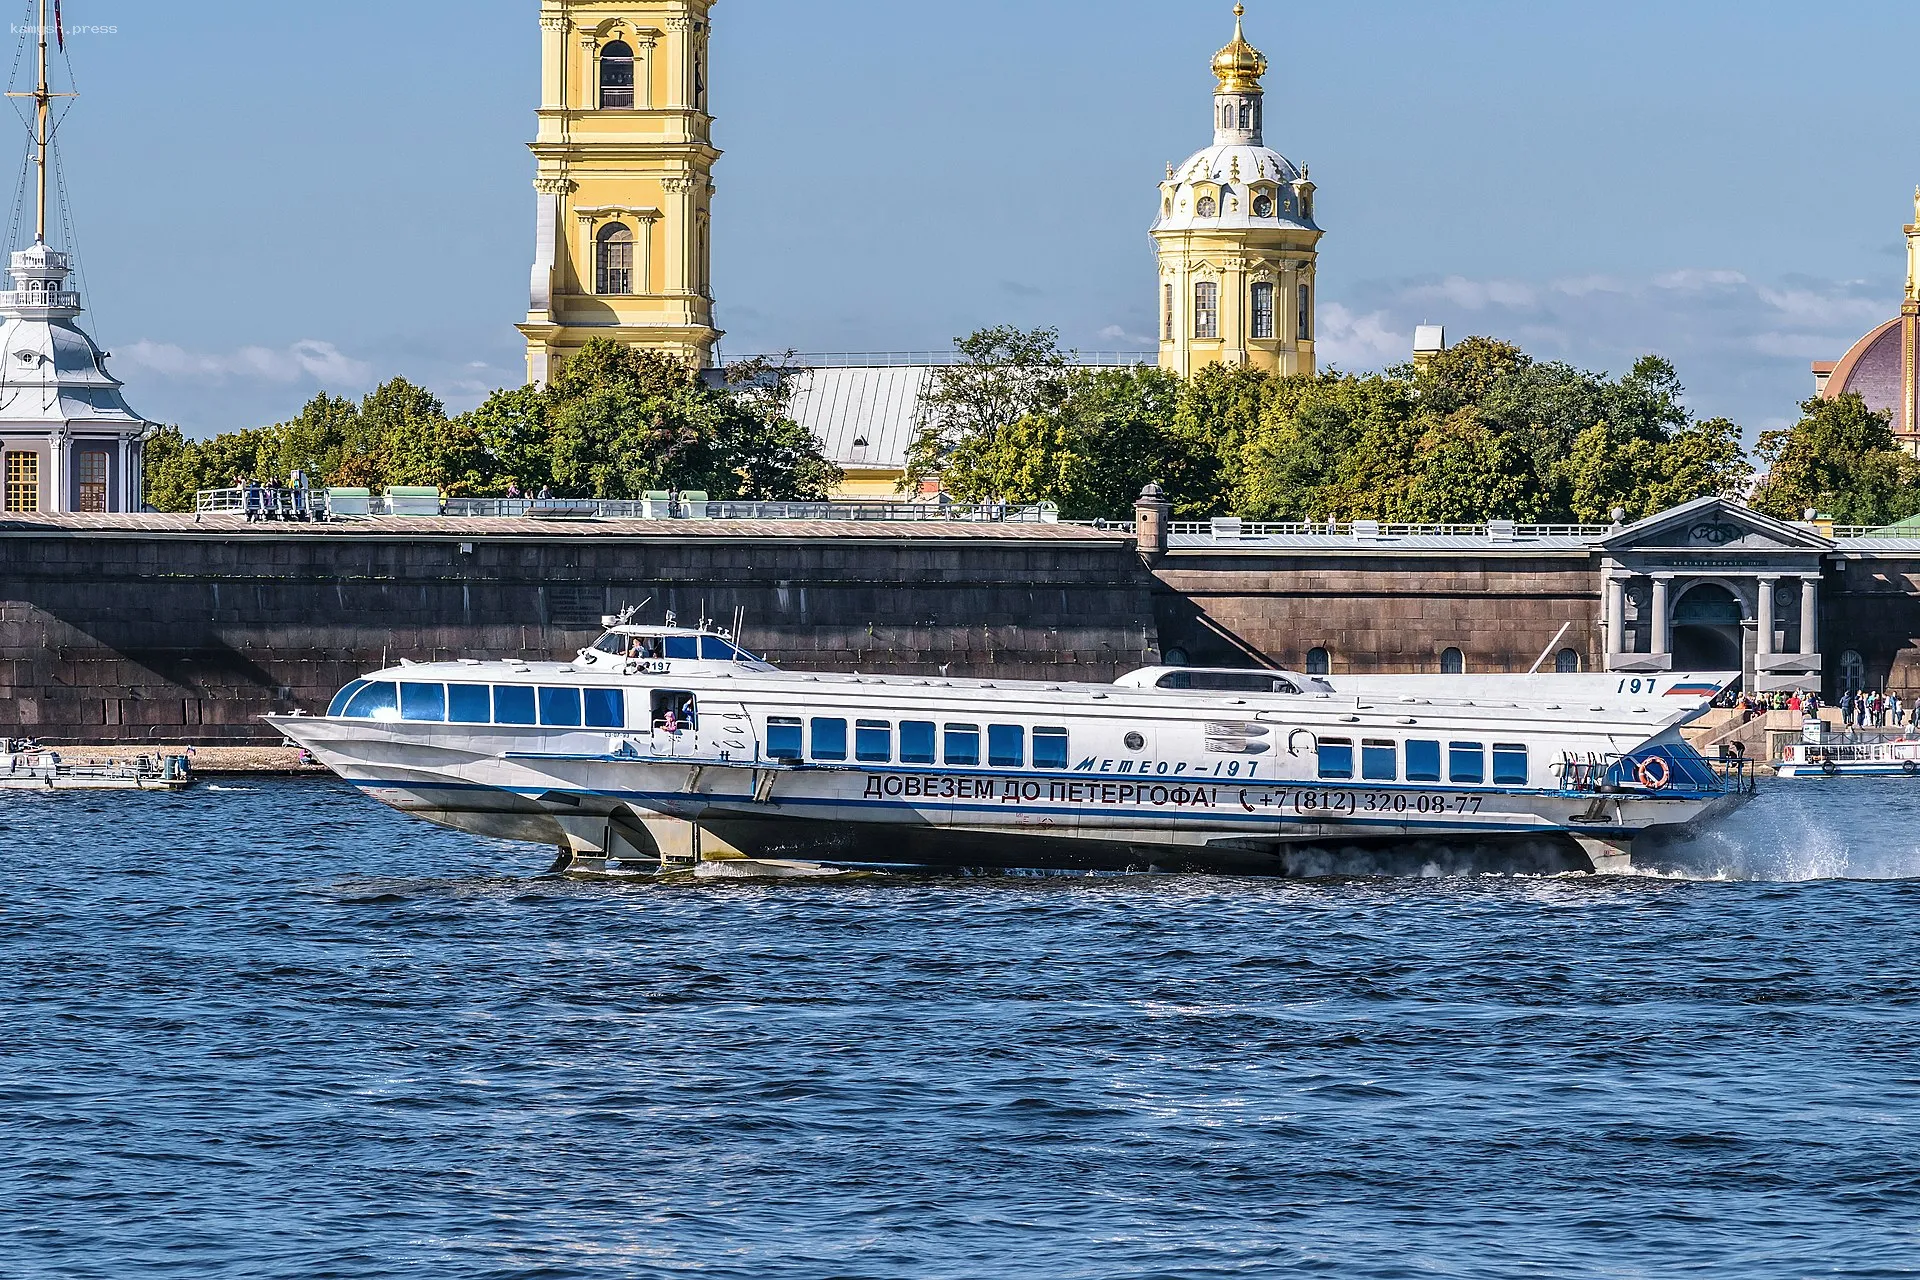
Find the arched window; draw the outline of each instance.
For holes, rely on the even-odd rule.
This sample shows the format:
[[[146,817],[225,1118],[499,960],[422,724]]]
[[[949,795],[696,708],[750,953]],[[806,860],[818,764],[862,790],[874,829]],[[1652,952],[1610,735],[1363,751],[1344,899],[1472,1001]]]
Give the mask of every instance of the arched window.
[[[1330,673],[1330,653],[1325,647],[1314,647],[1308,651],[1306,659],[1306,674],[1313,675],[1325,675]]]
[[[1274,335],[1274,285],[1270,283],[1255,283],[1251,289],[1251,337],[1255,339],[1272,339]]]
[[[622,223],[612,223],[601,229],[596,238],[596,293],[603,295],[627,295],[633,293],[634,238],[631,228]]]
[[[1171,341],[1176,337],[1174,313],[1175,301],[1174,285],[1168,283],[1164,288],[1162,338]]]
[[[1840,657],[1840,668],[1841,693],[1860,692],[1866,688],[1866,672],[1863,658],[1857,651],[1848,649]]]
[[[1238,117],[1238,125],[1241,130],[1251,129],[1252,121],[1252,109],[1250,103],[1242,103],[1239,108]]]
[[[1464,654],[1458,647],[1447,647],[1440,656],[1440,673],[1445,674],[1464,674]]]
[[[1311,326],[1311,299],[1310,286],[1304,283],[1298,286],[1298,308],[1296,333],[1299,340],[1312,340]]]
[[[1218,284],[1212,281],[1199,281],[1194,286],[1194,337],[1198,339],[1212,339],[1218,336]]]
[[[1555,661],[1555,669],[1557,673],[1566,674],[1579,672],[1580,668],[1579,654],[1573,648],[1563,648],[1557,653]]]
[[[1209,218],[1215,216],[1217,206],[1214,197],[1209,195],[1199,197],[1196,203],[1196,213],[1198,217]]]
[[[632,47],[623,41],[616,40],[603,47],[600,56],[600,108],[605,109],[632,109],[635,105],[635,61]]]

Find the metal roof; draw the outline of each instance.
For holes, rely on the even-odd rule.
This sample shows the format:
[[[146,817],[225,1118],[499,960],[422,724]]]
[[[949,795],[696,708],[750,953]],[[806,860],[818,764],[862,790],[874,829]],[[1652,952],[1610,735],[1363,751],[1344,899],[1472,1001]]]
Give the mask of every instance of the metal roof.
[[[934,369],[925,365],[867,368],[826,368],[810,370],[794,378],[792,416],[822,442],[827,457],[842,468],[904,470],[923,397],[931,384]]]

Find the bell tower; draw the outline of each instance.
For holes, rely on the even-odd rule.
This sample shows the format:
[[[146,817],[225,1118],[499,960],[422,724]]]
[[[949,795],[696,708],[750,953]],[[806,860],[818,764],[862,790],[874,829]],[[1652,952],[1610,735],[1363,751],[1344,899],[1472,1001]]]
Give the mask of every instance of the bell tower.
[[[1160,190],[1160,209],[1152,230],[1159,266],[1160,366],[1186,377],[1207,364],[1250,367],[1287,374],[1314,373],[1315,268],[1321,231],[1314,219],[1314,185],[1302,169],[1265,144],[1268,59],[1247,42],[1242,27],[1243,5],[1235,4],[1235,37],[1213,57],[1213,143],[1178,165],[1169,165]]]
[[[536,159],[536,243],[527,318],[518,328],[527,340],[528,379],[543,384],[566,357],[594,336],[670,353],[700,368],[710,363],[720,333],[714,326],[711,275],[712,168],[721,153],[712,145],[708,95],[710,11],[715,0],[541,0],[542,75],[537,139],[530,145]]]

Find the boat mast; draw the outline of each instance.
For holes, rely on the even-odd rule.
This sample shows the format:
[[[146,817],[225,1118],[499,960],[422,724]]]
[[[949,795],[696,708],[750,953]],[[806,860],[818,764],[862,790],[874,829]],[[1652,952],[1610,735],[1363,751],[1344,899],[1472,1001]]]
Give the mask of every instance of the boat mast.
[[[37,64],[38,74],[35,88],[32,93],[8,92],[7,97],[31,97],[35,103],[34,146],[37,181],[36,244],[46,242],[48,206],[48,161],[51,138],[50,107],[53,98],[75,96],[70,93],[57,94],[51,91],[49,82],[47,0],[38,0],[39,23],[37,32],[38,48]]]
[[[37,204],[36,243],[45,243],[47,215],[47,156],[49,137],[50,96],[48,83],[47,0],[39,0],[38,47],[38,80],[34,96],[36,104],[36,136]]]

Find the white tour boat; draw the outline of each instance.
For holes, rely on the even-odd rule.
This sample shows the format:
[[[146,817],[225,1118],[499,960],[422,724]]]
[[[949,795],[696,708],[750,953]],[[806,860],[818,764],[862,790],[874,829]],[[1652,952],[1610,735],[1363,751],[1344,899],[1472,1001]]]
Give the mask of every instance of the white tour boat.
[[[1920,775],[1920,739],[1903,734],[1842,736],[1816,718],[1804,722],[1802,741],[1787,745],[1775,770],[1779,777]]]
[[[1147,667],[1109,685],[796,672],[774,668],[709,628],[643,626],[610,617],[606,634],[569,663],[508,660],[402,664],[349,683],[322,716],[268,716],[275,728],[369,795],[402,811],[467,832],[557,845],[558,869],[641,870],[746,857],[750,869],[861,865],[1280,871],[1290,844],[1444,838],[1569,838],[1597,870],[1625,869],[1637,835],[1685,826],[1738,803],[1752,787],[1743,765],[1726,777],[1683,741],[1678,728],[1701,713],[1733,674],[1308,676],[1288,672]]]

